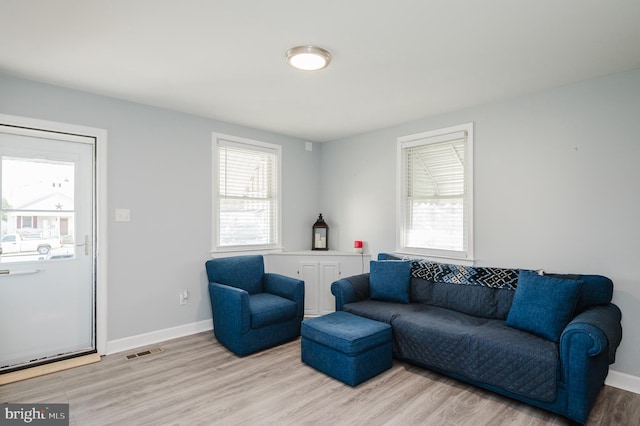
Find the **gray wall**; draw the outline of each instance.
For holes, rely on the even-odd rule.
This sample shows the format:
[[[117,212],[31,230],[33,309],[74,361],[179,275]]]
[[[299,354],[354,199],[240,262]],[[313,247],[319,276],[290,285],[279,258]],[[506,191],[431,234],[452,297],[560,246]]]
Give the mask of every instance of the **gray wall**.
[[[0,113],[107,129],[108,135],[108,341],[114,340],[187,324],[211,318],[203,263],[210,257],[211,241],[211,133],[215,131],[277,144],[283,146],[283,244],[288,251],[308,248],[310,230],[319,210],[319,150],[305,151],[304,141],[198,117],[0,75]],[[131,223],[114,222],[115,208],[131,208]],[[179,306],[179,293],[186,288],[192,294],[186,306]]]
[[[549,91],[424,119],[399,126],[324,144],[321,159],[321,201],[328,222],[336,231],[333,240],[334,249],[350,250],[355,239],[365,240],[368,253],[395,250],[395,161],[396,137],[466,122],[475,122],[474,200],[475,204],[475,250],[477,265],[544,269],[548,271],[601,274],[614,279],[614,301],[622,308],[624,335],[614,370],[640,377],[640,327],[640,277],[636,268],[640,235],[640,166],[640,138],[638,134],[638,120],[640,116],[640,69]]]

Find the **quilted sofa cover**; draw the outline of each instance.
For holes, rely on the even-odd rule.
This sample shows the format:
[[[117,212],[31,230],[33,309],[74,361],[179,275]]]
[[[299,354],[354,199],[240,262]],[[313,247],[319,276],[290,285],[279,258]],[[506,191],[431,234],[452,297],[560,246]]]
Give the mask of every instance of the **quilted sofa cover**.
[[[616,349],[621,341],[620,310],[610,303],[614,284],[608,278],[595,275],[564,275],[559,277],[582,280],[584,284],[573,318],[557,342],[505,325],[518,282],[519,269],[468,267],[413,259],[411,269],[410,304],[369,299],[369,274],[341,279],[333,283],[331,289],[336,299],[336,309],[391,324],[393,332],[393,352],[395,357],[454,377],[562,415],[581,423],[585,422],[607,374],[609,364],[614,362]],[[379,254],[379,260],[400,259],[390,254]]]

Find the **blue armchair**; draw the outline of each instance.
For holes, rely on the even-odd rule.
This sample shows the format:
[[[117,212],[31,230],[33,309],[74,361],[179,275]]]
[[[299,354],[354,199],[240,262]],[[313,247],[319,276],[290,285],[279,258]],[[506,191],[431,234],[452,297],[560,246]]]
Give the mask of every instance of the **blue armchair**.
[[[264,264],[263,257],[259,255],[249,255],[208,260],[205,265],[209,281],[209,291],[212,309],[215,336],[220,343],[239,356],[243,356],[269,348],[297,338],[300,334],[300,329],[304,311],[304,281],[272,273],[264,273]]]

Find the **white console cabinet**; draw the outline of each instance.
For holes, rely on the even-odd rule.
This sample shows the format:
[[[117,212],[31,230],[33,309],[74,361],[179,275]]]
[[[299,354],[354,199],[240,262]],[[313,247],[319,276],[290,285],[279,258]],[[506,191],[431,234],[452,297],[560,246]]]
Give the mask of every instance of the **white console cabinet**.
[[[266,255],[266,268],[267,272],[277,273],[303,280],[305,284],[305,316],[314,316],[321,315],[335,311],[335,299],[330,290],[331,284],[338,279],[369,272],[370,255],[335,251],[300,251],[272,254]]]

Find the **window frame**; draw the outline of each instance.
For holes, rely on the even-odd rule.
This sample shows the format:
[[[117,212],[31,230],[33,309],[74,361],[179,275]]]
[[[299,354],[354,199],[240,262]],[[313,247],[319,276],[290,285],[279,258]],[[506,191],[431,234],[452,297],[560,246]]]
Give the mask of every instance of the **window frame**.
[[[265,142],[221,133],[212,132],[212,245],[211,254],[242,252],[254,252],[261,253],[282,251],[282,147],[279,145]],[[277,192],[276,197],[277,216],[275,222],[277,228],[275,232],[270,232],[276,240],[266,244],[245,244],[230,246],[219,246],[218,241],[220,212],[219,193],[220,183],[219,156],[219,148],[223,142],[241,146],[244,148],[261,152],[272,152],[276,157],[276,164],[274,168],[275,187]]]
[[[396,155],[396,242],[396,252],[403,254],[419,256],[439,260],[450,260],[458,263],[472,265],[474,260],[473,201],[473,161],[474,141],[473,122],[402,136],[397,138]],[[410,146],[426,145],[446,141],[448,135],[466,131],[464,170],[464,176],[465,188],[463,200],[463,250],[447,250],[424,247],[409,247],[406,243],[407,199],[406,195],[407,185],[407,166],[405,160],[405,150]],[[419,142],[424,139],[424,143]]]

